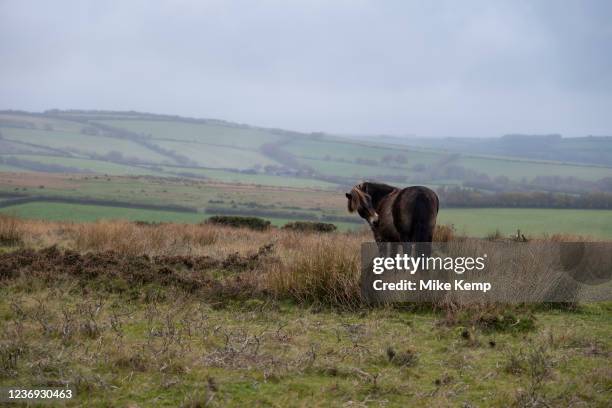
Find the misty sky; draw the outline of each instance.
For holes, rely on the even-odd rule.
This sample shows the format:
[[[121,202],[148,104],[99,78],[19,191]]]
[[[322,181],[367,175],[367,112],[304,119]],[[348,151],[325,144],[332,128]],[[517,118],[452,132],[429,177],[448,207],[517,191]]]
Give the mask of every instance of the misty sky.
[[[506,133],[561,133],[567,136],[612,135],[612,1],[330,1],[72,1],[0,1],[0,109],[43,110],[53,108],[132,110],[210,118],[306,131],[433,136],[496,136]]]

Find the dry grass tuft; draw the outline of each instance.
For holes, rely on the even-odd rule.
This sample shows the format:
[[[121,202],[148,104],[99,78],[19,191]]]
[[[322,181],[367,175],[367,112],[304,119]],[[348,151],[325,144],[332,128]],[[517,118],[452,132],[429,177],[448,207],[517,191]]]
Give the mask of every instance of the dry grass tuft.
[[[81,224],[27,220],[0,216],[0,236],[4,242],[17,242],[29,250],[42,250],[42,259],[49,264],[44,248],[56,247],[63,255],[59,256],[64,271],[75,269],[71,263],[94,262],[86,268],[95,276],[114,273],[95,263],[96,256],[131,268],[134,273],[116,275],[131,282],[158,278],[175,286],[191,288],[195,276],[197,288],[204,285],[204,278],[211,279],[209,291],[239,297],[256,289],[261,293],[269,293],[278,298],[289,298],[301,302],[310,302],[345,307],[360,305],[362,301],[360,286],[360,244],[372,241],[371,232],[366,229],[350,233],[308,233],[279,229],[260,231],[207,224],[196,225],[167,223],[159,224],[147,224],[124,221],[101,221]],[[437,225],[433,241],[440,242],[464,241],[465,236],[457,235],[453,225]],[[576,236],[555,235],[541,238],[556,241],[576,240]],[[252,259],[263,248],[271,248],[269,256]],[[484,317],[480,323],[492,326],[503,324]],[[13,261],[19,263],[21,258],[30,259],[32,255],[16,253]],[[207,270],[206,276],[192,273],[191,270]],[[4,270],[14,277],[15,266]],[[453,305],[439,304],[442,309],[453,309]],[[157,258],[164,260],[155,264]]]
[[[353,237],[346,235],[339,235],[330,237],[322,235],[303,237],[301,244],[301,248],[285,257],[280,265],[274,265],[268,274],[267,285],[273,293],[280,297],[290,297],[300,302],[321,302],[327,304],[344,307],[353,307],[361,303],[361,296],[359,282],[360,270],[359,257],[360,253],[358,244]]]
[[[186,225],[174,224],[150,226],[121,221],[99,221],[94,223],[80,224],[75,227],[75,245],[77,250],[84,251],[115,251],[128,255],[139,255],[143,254],[154,255],[184,254],[193,252],[193,248],[211,245],[218,241],[219,231],[210,225]]]
[[[4,215],[0,214],[0,245],[10,246],[19,245],[22,241],[22,233],[20,222],[16,217]]]
[[[434,231],[433,242],[447,242],[451,241],[455,239],[456,233],[454,225],[438,224]]]
[[[562,233],[558,233],[554,234],[545,234],[539,237],[535,239],[546,241],[555,242],[588,242],[599,241],[599,240],[589,236],[580,235],[576,234]]]

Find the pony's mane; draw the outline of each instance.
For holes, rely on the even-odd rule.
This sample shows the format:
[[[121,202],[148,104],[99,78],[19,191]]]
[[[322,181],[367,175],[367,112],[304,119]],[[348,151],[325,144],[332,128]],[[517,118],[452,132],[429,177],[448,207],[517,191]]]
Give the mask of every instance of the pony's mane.
[[[363,184],[360,184],[355,186],[351,189],[350,198],[348,201],[348,211],[352,213],[356,211],[366,200],[366,193],[361,190]]]

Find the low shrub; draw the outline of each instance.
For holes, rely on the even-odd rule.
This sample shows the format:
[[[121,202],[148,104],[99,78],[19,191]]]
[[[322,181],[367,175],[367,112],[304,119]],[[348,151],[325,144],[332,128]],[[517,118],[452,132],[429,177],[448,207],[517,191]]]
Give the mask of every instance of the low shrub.
[[[235,216],[228,216],[219,215],[210,217],[206,222],[206,223],[221,225],[235,227],[243,227],[248,228],[254,230],[263,231],[269,229],[271,224],[270,221],[265,220],[257,217]]]
[[[319,222],[299,221],[294,221],[296,222],[291,222],[284,225],[283,228],[284,229],[303,232],[333,232],[337,230],[336,224]]]
[[[400,352],[396,352],[393,347],[389,346],[386,350],[386,355],[390,363],[396,366],[403,367],[411,367],[416,365],[418,361],[418,357],[415,351],[411,349],[409,349]]]

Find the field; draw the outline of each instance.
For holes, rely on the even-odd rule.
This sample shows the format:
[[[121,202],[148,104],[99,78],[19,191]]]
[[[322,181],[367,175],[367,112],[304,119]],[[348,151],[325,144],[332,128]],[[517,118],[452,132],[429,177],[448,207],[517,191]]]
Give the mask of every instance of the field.
[[[127,112],[50,111],[44,114],[31,114],[6,111],[0,114],[0,164],[6,170],[34,170],[71,173],[75,169],[103,174],[176,176],[289,187],[314,186],[331,189],[342,188],[367,178],[391,182],[396,184],[463,185],[474,181],[491,180],[502,176],[513,182],[529,185],[537,176],[572,179],[572,190],[580,183],[587,189],[592,188],[590,183],[612,177],[612,164],[609,160],[612,143],[606,138],[588,138],[563,140],[547,146],[537,141],[532,146],[521,140],[519,154],[513,143],[499,139],[485,140],[459,139],[425,142],[418,139],[399,140],[394,144],[382,136],[359,139],[322,134],[309,134],[276,129],[269,129],[209,119],[194,119]],[[541,178],[537,188],[554,191],[568,187],[555,182],[542,187]],[[537,158],[529,157],[532,152],[539,152]],[[36,163],[56,167],[42,167]]]
[[[65,203],[43,202],[34,202],[25,204],[3,208],[0,212],[6,214],[28,219],[38,219],[56,221],[71,221],[75,222],[94,221],[102,219],[120,219],[134,221],[192,223],[202,222],[203,216],[195,213],[187,213],[172,211],[151,210],[131,208],[126,208],[95,205],[86,205]]]
[[[53,165],[57,165],[73,169],[72,173],[87,172],[98,174],[115,175],[162,175],[161,172],[142,167],[134,166],[106,161],[72,157],[51,156],[31,155],[23,155],[12,155],[11,157],[24,160],[30,162]],[[24,169],[16,168],[18,172],[28,171],[27,167]],[[69,173],[72,171],[67,171],[64,173]]]
[[[488,208],[468,209],[458,209],[450,208],[440,212],[439,219],[441,223],[454,225],[456,229],[470,236],[483,237],[493,233],[497,230],[504,235],[515,234],[518,228],[525,234],[545,234],[566,233],[591,236],[601,238],[612,239],[612,211],[608,210],[539,209]]]
[[[342,230],[365,228],[364,222],[356,215],[349,214],[346,209],[346,200],[342,192],[312,187],[290,187],[268,185],[236,184],[234,179],[224,183],[191,179],[172,179],[149,176],[117,176],[71,175],[33,173],[13,174],[0,174],[0,193],[6,197],[35,197],[37,201],[5,206],[0,205],[0,213],[12,214],[27,218],[73,221],[85,221],[122,218],[132,220],[187,222],[196,223],[213,214],[226,213],[230,214],[259,216],[272,221],[274,225],[281,225],[289,221],[302,220],[333,222]],[[504,235],[513,235],[519,228],[526,236],[543,234],[566,233],[591,236],[595,238],[612,238],[612,210],[505,208],[446,208],[442,206],[439,217],[439,223],[453,224],[456,230],[469,236],[484,237],[497,231]],[[178,212],[163,206],[178,206],[190,208],[193,213]],[[94,202],[84,206],[82,200],[106,200],[115,204],[109,206],[102,202]],[[44,197],[54,198],[57,202],[45,203]],[[143,206],[140,210],[133,208],[124,208],[130,205]],[[62,203],[56,200],[73,200]],[[152,205],[157,208],[146,208]]]
[[[366,234],[301,234],[279,230],[263,232],[219,227],[170,224],[150,226],[119,222],[73,224],[0,218],[0,236],[3,240],[0,271],[0,385],[71,386],[77,395],[67,406],[367,406],[465,406],[524,407],[573,406],[607,407],[612,396],[612,305],[608,303],[584,304],[572,307],[547,305],[450,307],[446,306],[369,306],[359,303],[357,269],[360,243],[368,239]]]
[[[153,151],[144,148],[140,145],[132,141],[109,137],[89,135],[80,133],[73,133],[62,131],[49,131],[33,129],[10,129],[3,129],[3,134],[5,139],[10,141],[48,147],[54,149],[64,151],[68,153],[83,157],[88,157],[94,155],[105,155],[113,151],[119,152],[126,157],[133,157],[139,160],[152,163],[165,161],[165,157]]]
[[[230,147],[239,146],[255,150],[264,143],[276,142],[280,140],[280,136],[273,134],[268,131],[217,124],[204,124],[182,123],[179,121],[163,121],[131,120],[96,120],[95,122],[139,133],[149,134],[155,139],[161,140],[166,139],[187,142],[198,142],[203,144],[222,145]]]
[[[466,235],[474,237],[485,237],[498,232],[505,236],[511,236],[519,229],[528,236],[547,234],[568,233],[600,239],[612,239],[612,210],[571,210],[482,208],[480,209],[447,209],[440,214],[439,223],[453,225],[456,230]],[[22,218],[47,220],[80,222],[107,219],[121,219],[134,221],[200,223],[210,215],[204,214],[116,207],[97,205],[86,205],[67,203],[43,202],[34,202],[0,208],[0,213],[18,216]],[[367,226],[356,218],[357,223],[334,222],[340,230],[354,230],[365,229]],[[265,216],[264,218],[271,221],[273,225],[282,226],[292,219]]]
[[[335,184],[321,180],[302,178],[295,178],[288,182],[286,177],[271,175],[248,174],[244,173],[214,169],[191,168],[162,166],[163,171],[169,175],[195,175],[204,177],[211,180],[219,181],[225,183],[233,183],[250,184],[266,186],[283,187],[289,186],[299,188],[324,189],[332,189],[337,187]]]
[[[0,208],[0,214],[15,216],[26,219],[35,219],[55,221],[85,222],[101,220],[122,220],[152,222],[165,222],[197,224],[206,220],[210,215],[198,213],[192,213],[172,211],[140,209],[98,205],[49,202],[33,202],[30,203]],[[264,217],[274,225],[280,227],[294,220],[286,218],[270,217]],[[359,229],[356,224],[350,223],[336,222],[335,225],[341,230]]]

